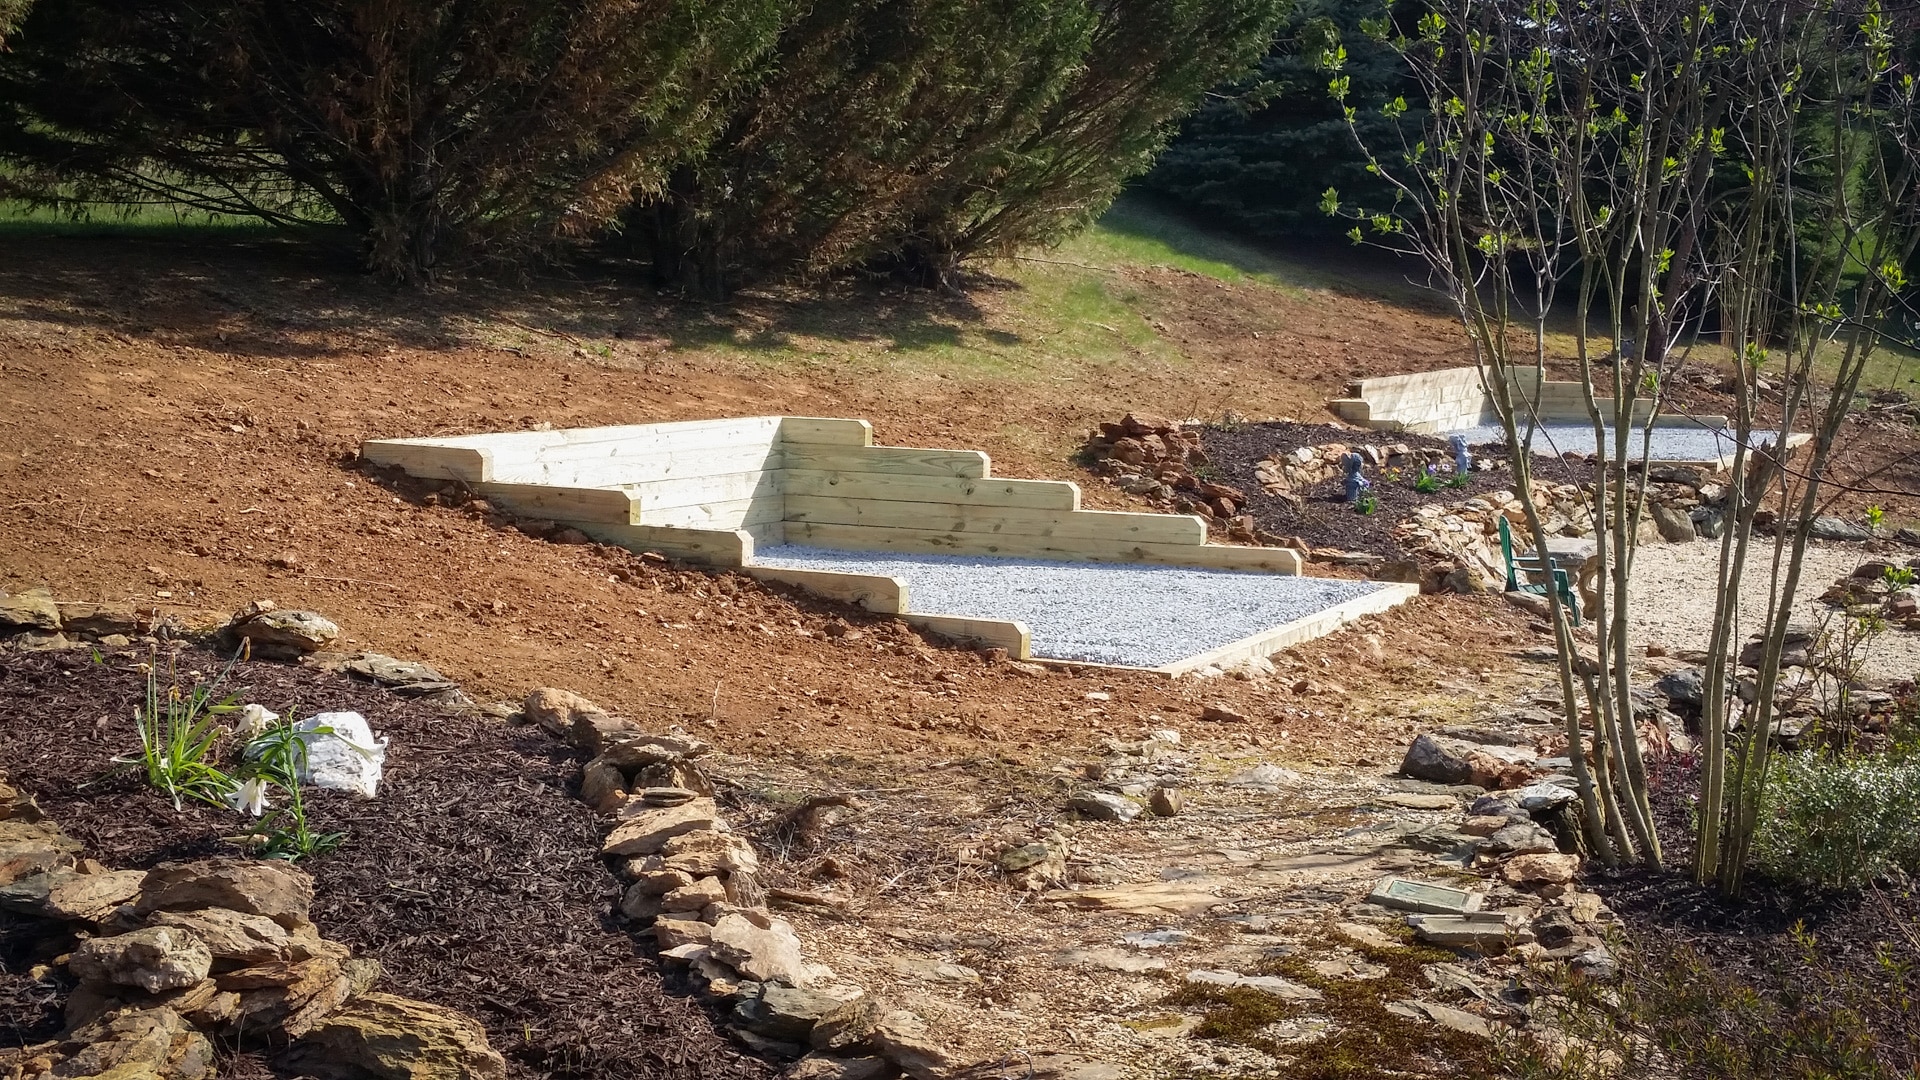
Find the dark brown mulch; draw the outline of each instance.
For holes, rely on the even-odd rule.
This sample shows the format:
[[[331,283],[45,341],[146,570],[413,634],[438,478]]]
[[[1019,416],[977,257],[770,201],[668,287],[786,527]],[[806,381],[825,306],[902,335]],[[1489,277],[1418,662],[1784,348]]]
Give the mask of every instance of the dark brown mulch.
[[[391,741],[380,796],[372,801],[319,791],[308,802],[315,828],[349,834],[338,850],[299,864],[316,878],[315,920],[324,933],[383,963],[382,988],[468,1012],[481,1020],[515,1076],[762,1079],[772,1071],[728,1042],[699,1003],[669,990],[647,944],[637,942],[609,918],[618,885],[597,855],[599,833],[587,810],[570,796],[580,765],[573,753],[540,731],[485,718],[454,716],[352,680],[299,665],[249,661],[235,666],[224,688],[279,711],[356,710]],[[137,654],[70,652],[0,657],[0,731],[7,773],[96,858],[119,869],[234,850],[220,840],[242,822],[230,811],[191,806],[179,812],[130,771],[107,774],[108,759],[137,745],[130,716],[146,685]],[[0,1045],[45,1031],[44,1004],[21,1000],[18,976],[0,989]],[[221,671],[220,658],[189,649],[175,663],[183,686]],[[30,946],[17,922],[0,928],[9,971]],[[227,1074],[259,1071],[259,1059],[244,1054],[228,1061]]]
[[[1266,494],[1253,476],[1258,462],[1306,446],[1321,446],[1333,443],[1386,445],[1396,443],[1447,450],[1445,439],[1394,432],[1362,432],[1328,425],[1270,422],[1200,427],[1204,449],[1212,463],[1215,480],[1241,489],[1248,497],[1246,510],[1262,528],[1283,536],[1301,538],[1312,546],[1404,558],[1407,554],[1393,536],[1393,529],[1421,506],[1432,503],[1451,504],[1511,486],[1511,475],[1503,469],[1473,472],[1466,486],[1423,493],[1413,490],[1418,470],[1404,470],[1400,480],[1388,481],[1377,468],[1366,469],[1377,506],[1372,514],[1361,514],[1343,500],[1343,479],[1337,476],[1299,491],[1300,502]]]
[[[1799,1009],[1842,1006],[1860,1016],[1878,1055],[1898,1076],[1920,1075],[1920,1024],[1915,1023],[1910,1003],[1920,972],[1920,890],[1912,883],[1888,883],[1863,891],[1819,891],[1751,876],[1740,899],[1727,899],[1712,887],[1697,887],[1691,880],[1693,814],[1699,774],[1697,758],[1688,757],[1655,768],[1651,780],[1655,816],[1669,870],[1624,869],[1611,872],[1590,866],[1586,883],[1600,893],[1618,916],[1636,952],[1658,964],[1688,952],[1703,958],[1713,974],[1737,980],[1773,1002],[1796,1002]]]

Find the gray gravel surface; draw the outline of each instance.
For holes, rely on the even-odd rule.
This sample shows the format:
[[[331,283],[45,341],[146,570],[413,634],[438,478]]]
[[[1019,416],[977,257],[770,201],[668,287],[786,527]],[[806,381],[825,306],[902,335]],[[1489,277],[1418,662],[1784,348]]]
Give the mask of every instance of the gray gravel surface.
[[[1732,453],[1736,444],[1733,430],[1682,425],[1653,427],[1651,458],[1657,461],[1700,461],[1715,460]],[[1533,441],[1537,454],[1556,455],[1571,452],[1591,455],[1596,449],[1592,427],[1583,423],[1556,423],[1540,425]],[[1498,424],[1483,424],[1449,433],[1463,435],[1471,446],[1505,443],[1504,434]],[[1633,455],[1639,455],[1647,429],[1637,427],[1630,430],[1629,437]],[[1755,445],[1777,439],[1778,431],[1755,431]],[[1606,437],[1609,450],[1614,445],[1615,429],[1609,425]]]
[[[908,583],[910,608],[913,612],[1023,621],[1029,628],[1033,653],[1043,658],[1150,667],[1169,663],[1308,616],[1384,588],[1380,583],[1137,564],[1077,563],[1007,558],[873,553],[784,545],[755,550],[756,565],[900,577]]]

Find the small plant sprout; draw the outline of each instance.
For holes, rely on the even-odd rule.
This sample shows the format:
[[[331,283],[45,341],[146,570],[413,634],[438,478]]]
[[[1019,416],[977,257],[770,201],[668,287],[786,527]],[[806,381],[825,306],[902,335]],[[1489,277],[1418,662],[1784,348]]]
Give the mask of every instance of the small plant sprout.
[[[1362,494],[1355,502],[1355,511],[1362,515],[1372,515],[1378,508],[1378,500],[1373,494]]]
[[[1896,567],[1888,566],[1883,571],[1882,577],[1891,591],[1897,592],[1913,586],[1916,580],[1916,573],[1914,569],[1906,567]]]
[[[144,701],[134,709],[133,717],[140,744],[139,755],[114,758],[117,764],[141,766],[148,783],[167,794],[178,811],[188,799],[222,807],[237,782],[216,765],[216,746],[227,731],[217,720],[236,709],[231,696],[217,700],[215,695],[233,666],[232,662],[210,683],[197,683],[185,692],[172,679],[164,690],[160,686],[157,663],[147,663],[147,687]]]
[[[1433,474],[1430,468],[1423,466],[1419,475],[1414,482],[1413,487],[1415,491],[1424,494],[1431,494],[1441,489],[1441,482],[1438,477]]]
[[[1876,504],[1867,507],[1865,512],[1866,522],[1870,530],[1878,532],[1883,525],[1885,516],[1883,508]]]
[[[330,852],[345,839],[345,832],[315,833],[307,818],[299,777],[305,769],[309,736],[338,734],[324,724],[309,731],[298,730],[290,718],[285,720],[261,710],[273,718],[260,733],[248,741],[241,756],[253,762],[253,773],[241,787],[251,792],[253,801],[236,806],[258,819],[243,838],[260,857],[290,862]],[[285,806],[268,811],[266,793],[270,785],[280,787],[286,794]],[[363,749],[349,741],[354,750]]]

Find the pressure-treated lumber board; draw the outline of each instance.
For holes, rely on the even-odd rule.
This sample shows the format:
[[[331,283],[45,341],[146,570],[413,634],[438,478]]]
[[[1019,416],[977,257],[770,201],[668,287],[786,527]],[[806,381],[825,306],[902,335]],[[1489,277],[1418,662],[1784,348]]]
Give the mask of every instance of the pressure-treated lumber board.
[[[491,476],[491,452],[476,447],[450,446],[435,440],[419,439],[387,439],[363,442],[361,457],[375,465],[400,468],[408,474],[417,478],[456,480],[471,484],[488,480]]]
[[[872,425],[866,420],[788,416],[780,418],[779,433],[781,441],[791,443],[813,443],[858,446],[872,446]]]
[[[953,533],[1047,537],[1161,544],[1204,544],[1207,525],[1192,515],[1085,511],[1062,511],[925,502],[879,501],[861,498],[817,497],[789,494],[784,501],[786,522],[890,528],[912,528]]]
[[[909,529],[819,524],[789,520],[784,528],[787,542],[850,550],[895,551],[908,553],[1024,557],[1068,561],[1144,563],[1290,574],[1299,573],[1300,555],[1291,549],[1197,545],[1150,544],[1084,539],[1058,539],[1010,534],[988,536]]]
[[[1210,666],[1230,667],[1256,657],[1265,657],[1291,645],[1325,636],[1340,626],[1365,616],[1385,611],[1418,596],[1419,587],[1413,584],[1389,583],[1377,591],[1342,603],[1314,614],[1213,649],[1152,669],[1162,674],[1175,676]]]
[[[904,613],[898,617],[910,625],[958,642],[1005,649],[1010,659],[1026,660],[1030,658],[1030,631],[1024,622],[921,613]]]
[[[639,512],[643,514],[668,508],[745,499],[767,499],[777,504],[782,498],[785,486],[784,473],[780,470],[754,470],[705,477],[677,478],[622,484],[618,488],[633,499]]]
[[[568,521],[563,523],[576,528],[595,540],[624,547],[637,552],[653,552],[679,560],[717,566],[738,567],[751,561],[755,538],[748,529],[722,530],[610,524],[593,522]]]
[[[785,445],[783,466],[787,468],[829,471],[886,473],[905,475],[962,477],[979,479],[989,476],[989,458],[984,452],[975,451],[887,447],[836,447],[817,444],[796,443]]]
[[[740,445],[648,451],[644,454],[569,461],[536,461],[508,467],[495,463],[494,480],[579,487],[617,487],[675,479],[693,479],[781,469],[782,451],[772,446]]]
[[[777,498],[720,501],[643,511],[635,525],[730,530],[783,521],[782,499]]]
[[[618,489],[558,487],[545,485],[508,483],[478,483],[471,486],[477,494],[521,517],[617,524],[632,524],[637,511],[630,496]]]
[[[539,460],[554,462],[645,454],[664,449],[703,448],[750,445],[771,446],[778,440],[782,416],[753,417],[561,429],[539,432],[511,433],[483,438],[500,440],[499,448],[531,447]]]
[[[908,612],[909,602],[908,584],[904,579],[882,575],[747,565],[741,570],[756,578],[795,586],[832,601],[860,606],[867,611],[884,614],[902,614]]]
[[[1079,508],[1080,488],[1072,482],[994,478],[976,479],[946,476],[903,475],[856,471],[828,471],[789,467],[783,471],[783,490],[788,496],[839,497],[882,501],[967,503],[972,505],[1073,511]]]

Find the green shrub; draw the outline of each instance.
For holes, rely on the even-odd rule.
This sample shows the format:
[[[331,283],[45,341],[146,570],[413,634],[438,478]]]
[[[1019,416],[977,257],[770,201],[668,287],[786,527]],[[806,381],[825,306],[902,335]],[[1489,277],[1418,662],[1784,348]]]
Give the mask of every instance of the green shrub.
[[[1776,757],[1771,770],[1755,852],[1757,866],[1776,878],[1824,887],[1856,887],[1896,871],[1920,872],[1920,756],[1882,754],[1836,759],[1808,752]]]
[[[1912,961],[1884,948],[1870,965],[1857,963],[1798,927],[1756,957],[1715,959],[1685,940],[1663,935],[1616,943],[1622,974],[1616,982],[1595,981],[1561,969],[1536,969],[1543,1021],[1559,1036],[1541,1043],[1515,1039],[1501,1047],[1503,1080],[1616,1080],[1661,1076],[1677,1080],[1911,1080],[1920,1061],[1920,1029],[1911,1023],[1918,986]]]

